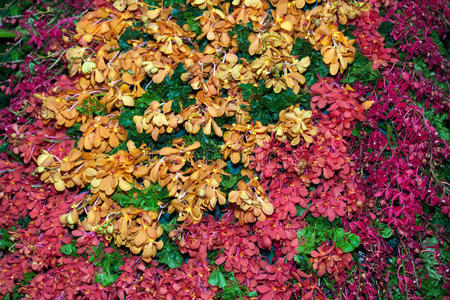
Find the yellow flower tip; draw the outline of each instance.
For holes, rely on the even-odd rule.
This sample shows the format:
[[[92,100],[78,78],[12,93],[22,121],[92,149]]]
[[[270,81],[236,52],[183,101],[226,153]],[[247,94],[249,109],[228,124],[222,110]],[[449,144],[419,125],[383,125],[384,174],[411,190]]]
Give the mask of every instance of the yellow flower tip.
[[[284,20],[283,19],[282,17],[279,17],[275,18],[275,20],[276,23],[280,23]]]

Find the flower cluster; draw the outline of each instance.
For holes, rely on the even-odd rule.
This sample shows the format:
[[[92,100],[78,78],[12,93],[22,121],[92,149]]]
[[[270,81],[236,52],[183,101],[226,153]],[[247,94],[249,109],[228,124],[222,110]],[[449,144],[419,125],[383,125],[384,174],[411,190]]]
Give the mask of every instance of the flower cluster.
[[[0,295],[7,298],[72,299],[140,298],[163,299],[272,299],[381,298],[444,298],[450,285],[448,249],[448,219],[450,212],[448,188],[448,94],[445,43],[448,9],[442,0],[406,4],[403,0],[344,1],[222,0],[169,1],[95,0],[52,5],[35,1],[5,6],[5,27],[22,33],[0,57],[10,71],[0,84],[0,90],[11,96],[9,107],[1,110],[0,163]]]

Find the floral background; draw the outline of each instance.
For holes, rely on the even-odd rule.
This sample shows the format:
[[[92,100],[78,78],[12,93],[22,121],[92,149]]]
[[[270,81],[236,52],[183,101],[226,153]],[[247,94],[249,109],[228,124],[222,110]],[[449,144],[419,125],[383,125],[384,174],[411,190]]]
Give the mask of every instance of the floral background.
[[[0,295],[5,299],[361,299],[445,299],[449,297],[449,179],[448,20],[450,12],[446,1],[350,0],[191,0],[39,1],[2,1],[0,31],[0,154]]]

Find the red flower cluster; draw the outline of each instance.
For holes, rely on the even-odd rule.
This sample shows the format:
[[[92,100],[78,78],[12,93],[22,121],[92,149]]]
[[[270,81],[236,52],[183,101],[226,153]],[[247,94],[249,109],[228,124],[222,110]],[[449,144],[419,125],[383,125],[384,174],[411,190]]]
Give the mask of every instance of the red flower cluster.
[[[309,262],[313,264],[313,268],[317,271],[318,276],[320,277],[324,276],[326,272],[331,275],[337,282],[341,282],[346,277],[345,271],[350,269],[353,264],[352,256],[349,252],[344,254],[342,250],[334,245],[334,243],[329,241],[324,243],[316,250],[311,251],[311,257]]]
[[[389,63],[394,63],[398,61],[396,52],[394,48],[385,48],[385,39],[377,30],[381,23],[382,19],[380,18],[378,9],[372,9],[366,12],[362,12],[361,17],[356,21],[357,25],[355,31],[352,33],[355,35],[357,43],[360,48],[362,54],[371,60],[373,70],[377,70],[381,67],[387,67]]]

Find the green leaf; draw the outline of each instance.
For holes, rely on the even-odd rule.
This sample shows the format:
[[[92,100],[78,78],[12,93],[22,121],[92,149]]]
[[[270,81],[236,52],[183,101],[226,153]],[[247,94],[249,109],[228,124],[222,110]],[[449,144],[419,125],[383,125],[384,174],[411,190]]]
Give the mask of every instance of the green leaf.
[[[167,189],[161,187],[157,184],[152,184],[142,190],[133,187],[132,189],[126,192],[122,191],[119,186],[111,197],[113,200],[123,207],[133,206],[149,211],[159,211],[159,206],[158,202],[161,201],[165,202],[169,201],[169,195]]]
[[[139,31],[138,29],[141,24],[142,23],[136,22],[131,26],[126,28],[125,30],[119,38],[118,43],[119,47],[125,52],[128,52],[131,48],[132,46],[129,42],[130,40],[147,41],[151,39],[150,35],[146,33]]]
[[[16,33],[5,29],[4,28],[0,28],[0,38],[14,38],[16,37]]]
[[[111,286],[116,280],[119,276],[119,274],[110,273],[100,272],[95,272],[95,274],[94,281],[103,285],[104,286]]]
[[[11,251],[14,246],[14,242],[11,241],[11,236],[7,229],[1,228],[0,231],[0,250],[4,250]]]
[[[183,262],[183,257],[177,245],[164,234],[163,237],[164,246],[158,253],[157,259],[159,263],[165,264],[170,268],[179,268]]]
[[[258,86],[255,87],[253,84],[242,84],[240,85],[244,99],[246,100],[250,100],[250,106],[246,108],[253,119],[259,121],[264,125],[273,124],[277,123],[280,111],[285,109],[290,106],[300,102],[302,98],[294,93],[291,89],[284,90],[277,94],[271,89],[266,88],[263,80],[260,80]]]
[[[392,236],[393,232],[391,228],[390,227],[386,227],[381,233],[381,236],[386,239],[390,238]]]
[[[353,136],[357,137],[361,137],[361,123],[359,122],[358,121],[355,127],[356,128],[353,128],[351,132]]]
[[[438,133],[441,138],[446,141],[450,141],[450,122],[448,118],[446,113],[436,113],[435,109],[429,108],[431,109],[424,109],[424,115],[427,120],[431,122],[431,123]],[[419,106],[424,108],[424,105],[420,104],[419,105]]]
[[[223,178],[221,184],[225,189],[232,189],[238,181],[239,177],[238,175],[232,175],[230,176],[222,176]]]
[[[103,250],[104,244],[105,243],[101,242],[95,247],[90,248],[92,249],[94,255],[89,258],[89,262],[93,262],[98,260],[101,259],[102,254]]]
[[[171,15],[178,21],[176,21],[178,25],[182,27],[183,25],[187,24],[189,28],[188,29],[192,32],[196,33],[196,35],[200,35],[202,31],[201,26],[199,21],[195,19],[203,14],[203,10],[199,9],[198,7],[194,7],[189,4],[185,4],[187,5],[183,8],[173,8],[171,12]]]
[[[21,7],[20,7],[16,4],[12,4],[9,8],[9,15],[12,16],[17,16],[21,14],[21,8],[22,10],[25,8]]]
[[[252,292],[248,292],[246,296],[249,297],[257,297],[258,296],[257,291],[250,291]]]
[[[63,254],[75,257],[78,257],[76,244],[76,240],[75,239],[72,243],[64,245],[59,248],[59,251]]]
[[[7,142],[2,142],[4,143],[0,144],[0,153],[2,153],[8,151],[9,147],[9,143]]]
[[[125,263],[122,260],[122,256],[118,249],[114,247],[114,251],[110,253],[104,251],[104,245],[102,241],[97,247],[92,247],[93,254],[89,258],[89,262],[93,262],[98,269],[95,272],[94,282],[100,283],[104,286],[108,286],[112,285],[122,272],[118,268]]]
[[[323,77],[327,76],[329,74],[329,70],[327,66],[323,63],[323,59],[319,51],[317,51],[313,48],[309,42],[304,39],[297,38],[295,42],[294,46],[292,50],[292,55],[297,57],[299,60],[305,57],[309,57],[311,63],[307,70],[301,75],[305,76],[307,86],[309,87],[318,81],[318,76]]]
[[[177,222],[176,218],[171,219],[168,223],[159,222],[164,231],[167,233],[171,232],[176,226]]]
[[[352,251],[360,245],[360,238],[356,235],[349,232],[344,232],[343,228],[339,228],[334,230],[333,241],[335,241],[337,247],[341,248],[344,253],[352,252]]]
[[[248,37],[252,32],[253,34],[253,24],[254,23],[250,22],[244,25],[238,24],[237,24],[231,29],[229,34],[231,38],[236,38],[238,44],[238,48],[239,50],[237,53],[238,57],[246,59],[249,63],[252,60],[248,52],[248,51],[250,44]]]
[[[77,109],[80,114],[94,116],[103,116],[107,115],[106,106],[100,102],[100,99],[96,97],[90,97],[89,99],[85,99],[80,107],[77,107]]]
[[[119,117],[119,124],[125,128],[129,128],[133,126],[134,125],[133,118],[133,114],[131,110],[125,109],[127,110],[123,110]]]
[[[308,226],[305,227],[297,232],[297,236],[300,244],[297,250],[298,254],[303,255],[309,255],[311,251],[317,249],[317,247],[330,237],[332,236],[333,232],[332,227],[332,223],[326,219],[321,217],[315,218],[309,215],[306,218]]]
[[[81,125],[80,123],[75,123],[73,126],[67,129],[66,134],[68,137],[74,140],[78,141],[78,140],[82,135],[82,133],[80,129]],[[76,148],[76,145],[75,146]]]
[[[216,268],[210,275],[208,279],[208,283],[214,286],[216,286],[222,289],[226,287],[227,285],[227,283],[224,275],[220,270],[219,268]]]
[[[372,70],[371,63],[366,57],[362,55],[358,48],[357,49],[353,63],[349,65],[344,74],[344,79],[340,81],[344,84],[348,84],[350,85],[354,84],[358,80],[365,85],[370,84],[374,85],[381,77],[380,72]]]
[[[311,204],[311,203],[312,202],[308,203],[307,208],[304,208],[299,205],[296,205],[296,212],[297,210],[296,216],[301,216],[303,215],[305,211],[307,211]]]

